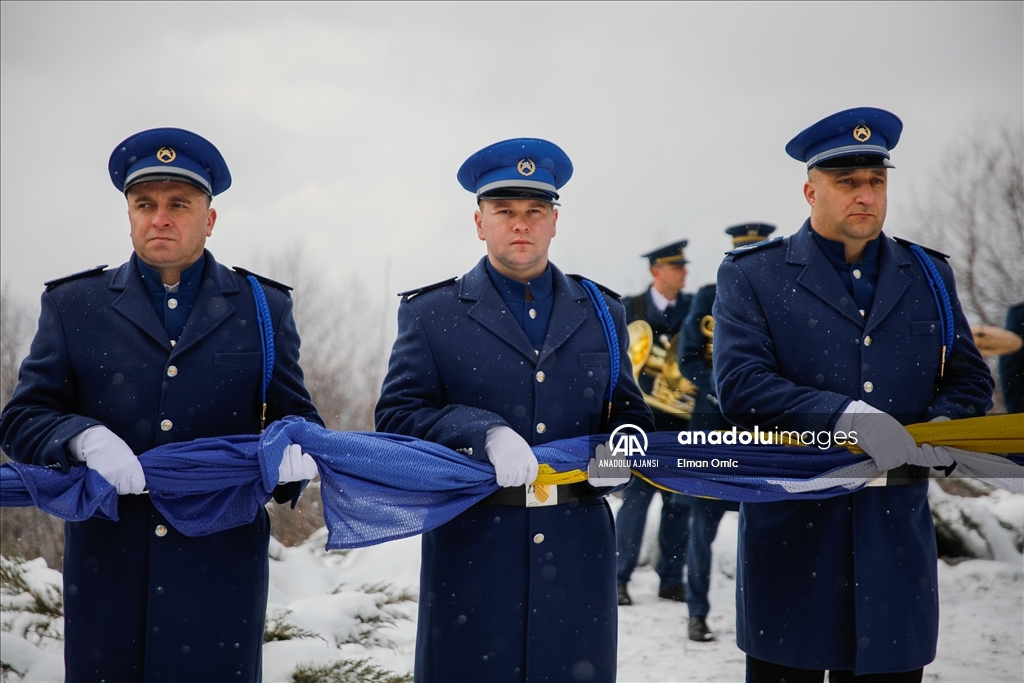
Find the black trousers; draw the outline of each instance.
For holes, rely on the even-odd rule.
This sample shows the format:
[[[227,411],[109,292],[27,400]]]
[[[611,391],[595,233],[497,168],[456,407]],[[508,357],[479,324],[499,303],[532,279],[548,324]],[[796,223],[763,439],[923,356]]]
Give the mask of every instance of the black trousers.
[[[793,668],[764,661],[747,655],[747,683],[823,683],[826,671]],[[835,670],[827,672],[829,683],[921,683],[923,675],[923,668],[911,671],[891,673],[868,674],[856,676],[849,670]]]

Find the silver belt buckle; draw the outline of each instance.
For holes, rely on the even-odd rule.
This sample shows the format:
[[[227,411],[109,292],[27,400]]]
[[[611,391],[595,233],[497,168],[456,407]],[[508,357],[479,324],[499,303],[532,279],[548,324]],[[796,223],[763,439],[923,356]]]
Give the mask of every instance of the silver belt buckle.
[[[545,484],[528,484],[525,488],[526,496],[525,507],[541,507],[557,505],[558,499],[557,485]]]

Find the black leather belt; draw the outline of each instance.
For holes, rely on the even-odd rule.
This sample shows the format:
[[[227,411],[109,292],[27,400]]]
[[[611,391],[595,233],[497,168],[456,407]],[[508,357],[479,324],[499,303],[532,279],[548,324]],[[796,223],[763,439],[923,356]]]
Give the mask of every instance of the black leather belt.
[[[888,471],[886,474],[886,486],[893,486],[913,484],[929,479],[930,467],[906,464]]]
[[[526,486],[503,487],[481,501],[476,505],[526,507]],[[558,505],[582,501],[602,495],[602,489],[596,489],[585,482],[578,482],[573,484],[563,485],[557,485],[556,489]]]

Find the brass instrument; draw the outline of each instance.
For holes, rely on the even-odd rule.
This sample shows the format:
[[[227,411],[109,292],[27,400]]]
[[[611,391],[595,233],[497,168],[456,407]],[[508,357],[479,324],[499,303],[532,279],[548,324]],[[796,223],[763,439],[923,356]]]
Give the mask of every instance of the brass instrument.
[[[711,366],[713,358],[713,348],[714,318],[710,315],[704,315],[700,321],[700,330],[702,334],[706,339],[703,352],[703,356],[706,363]]]
[[[629,324],[628,329],[630,343],[628,351],[633,368],[633,375],[638,384],[641,372],[653,379],[651,394],[641,390],[648,405],[664,412],[690,418],[694,407],[697,388],[692,382],[681,374],[678,363],[678,346],[681,335],[677,334],[670,340],[663,336],[656,341],[651,326],[645,320],[637,320]]]
[[[1011,331],[991,326],[980,325],[971,327],[972,334],[977,347],[983,356],[998,356],[1016,352],[1024,346],[1024,340],[1019,336]]]

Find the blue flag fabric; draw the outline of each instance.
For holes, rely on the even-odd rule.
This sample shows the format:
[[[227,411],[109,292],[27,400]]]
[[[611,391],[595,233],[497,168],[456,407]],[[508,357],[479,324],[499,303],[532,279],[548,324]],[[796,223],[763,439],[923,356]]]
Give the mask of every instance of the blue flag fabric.
[[[434,443],[392,434],[331,431],[299,418],[287,418],[270,425],[262,436],[251,435],[204,439],[161,446],[139,456],[153,503],[174,527],[189,537],[208,534],[248,523],[271,498],[285,447],[295,442],[313,457],[319,469],[329,549],[361,547],[423,533],[448,521],[498,489],[491,463],[471,459]],[[839,448],[823,450],[805,447],[717,445],[679,446],[674,433],[650,433],[646,455],[629,459],[632,471],[665,489],[681,493],[747,502],[824,498],[856,491],[879,474],[869,457]],[[97,472],[76,466],[68,473],[33,465],[6,463],[0,470],[0,506],[33,506],[73,522],[90,517],[117,520],[117,493]],[[603,437],[580,437],[534,447],[538,460],[556,473],[576,473],[580,479]],[[1024,465],[1022,456],[1009,456],[1015,467]]]

